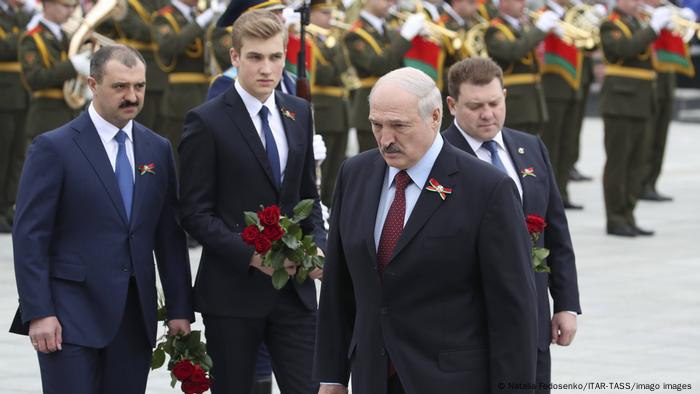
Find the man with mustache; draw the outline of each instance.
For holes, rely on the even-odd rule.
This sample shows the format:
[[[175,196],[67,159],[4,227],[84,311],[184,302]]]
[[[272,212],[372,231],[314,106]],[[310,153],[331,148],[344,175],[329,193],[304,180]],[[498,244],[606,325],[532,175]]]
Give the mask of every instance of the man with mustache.
[[[426,393],[473,393],[530,392],[535,380],[536,338],[535,287],[530,259],[530,246],[518,193],[513,181],[505,174],[446,143],[438,132],[442,117],[442,95],[432,79],[417,69],[403,67],[384,76],[376,82],[369,96],[369,119],[379,149],[369,150],[345,161],[337,178],[320,303],[316,348],[315,376],[321,383],[320,394],[345,393],[351,370],[353,392],[377,394]]]
[[[144,393],[156,336],[157,312],[154,253],[165,296],[170,333],[189,333],[193,314],[191,304],[191,277],[184,235],[176,220],[176,176],[172,150],[168,141],[133,120],[142,108],[146,83],[146,67],[144,58],[134,49],[121,45],[103,47],[92,57],[88,84],[93,94],[92,104],[78,118],[50,132],[38,136],[30,148],[20,181],[13,239],[16,278],[20,304],[11,331],[28,336],[38,356],[44,394]]]

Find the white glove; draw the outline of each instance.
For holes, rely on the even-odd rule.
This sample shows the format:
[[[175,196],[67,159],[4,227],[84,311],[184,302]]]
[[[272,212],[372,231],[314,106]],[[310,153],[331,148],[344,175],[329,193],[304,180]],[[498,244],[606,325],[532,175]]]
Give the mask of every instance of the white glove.
[[[594,13],[598,15],[599,17],[603,17],[607,15],[608,13],[608,11],[606,7],[602,4],[595,4],[593,7],[593,9]]]
[[[202,29],[206,29],[207,26],[212,19],[214,15],[214,11],[211,7],[201,14],[200,15],[196,17],[196,22]]]
[[[35,0],[25,0],[23,4],[22,5],[22,10],[26,13],[30,15],[33,15],[37,9],[37,5]]]
[[[655,9],[652,13],[651,18],[649,24],[656,33],[658,34],[661,30],[669,25],[671,20],[671,10],[667,7],[660,7]]]
[[[297,12],[291,7],[287,7],[282,10],[282,16],[284,20],[285,27],[294,26],[299,26],[301,22],[301,13]],[[237,1],[233,0],[231,1]]]
[[[227,2],[223,1],[216,1],[211,3],[211,8],[215,14],[223,14],[227,8]]]
[[[324,222],[327,222],[329,220],[330,216],[329,208],[325,205],[326,204],[321,203],[322,218]]]
[[[313,149],[314,157],[315,161],[321,162],[326,159],[327,155],[327,149],[324,141],[321,135],[317,134],[314,134],[313,139]]]
[[[404,23],[399,34],[408,41],[410,41],[418,35],[423,28],[425,24],[425,15],[421,13],[417,13],[409,16]]]
[[[697,17],[694,11],[687,7],[685,7],[680,10],[680,16],[685,19],[689,21],[695,22],[697,18]]]
[[[92,53],[88,51],[85,51],[72,56],[69,59],[77,73],[86,77],[90,75],[90,60]]]
[[[537,20],[535,26],[540,30],[546,33],[551,31],[555,29],[559,24],[560,19],[558,15],[550,10],[548,10],[543,12]]]

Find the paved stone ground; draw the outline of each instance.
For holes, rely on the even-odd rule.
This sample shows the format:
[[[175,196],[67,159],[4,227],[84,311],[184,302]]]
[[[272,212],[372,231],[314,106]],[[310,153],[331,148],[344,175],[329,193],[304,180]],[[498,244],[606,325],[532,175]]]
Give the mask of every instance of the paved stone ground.
[[[700,231],[700,158],[700,131],[696,124],[676,123],[672,125],[665,167],[659,190],[676,197],[673,203],[640,203],[637,212],[639,225],[657,230],[657,236],[650,238],[624,239],[609,237],[604,234],[604,210],[601,181],[604,158],[601,120],[589,117],[585,122],[582,156],[578,167],[580,171],[595,177],[593,182],[571,184],[573,202],[585,204],[585,211],[568,213],[577,257],[583,314],[579,319],[579,332],[572,346],[568,348],[553,347],[553,381],[557,384],[588,384],[593,381],[607,383],[604,390],[588,385],[586,391],[611,392],[619,391],[611,383],[628,384],[659,384],[658,392],[678,392],[662,388],[664,383],[691,383],[692,389],[684,392],[700,392],[700,247],[698,235]],[[39,393],[41,388],[36,358],[26,338],[6,333],[17,306],[10,237],[4,234],[0,239],[0,329],[0,379],[3,393]],[[169,378],[162,370],[151,374],[148,389],[149,394],[180,393],[168,387]],[[195,270],[200,250],[193,250],[191,256]],[[555,392],[582,392],[582,388]],[[631,391],[651,391],[633,387]]]

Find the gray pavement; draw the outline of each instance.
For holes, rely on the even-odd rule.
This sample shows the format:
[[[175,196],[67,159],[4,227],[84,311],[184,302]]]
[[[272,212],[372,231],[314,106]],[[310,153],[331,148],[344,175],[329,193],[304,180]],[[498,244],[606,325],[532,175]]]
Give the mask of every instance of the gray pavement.
[[[583,314],[578,320],[579,331],[571,347],[552,347],[554,384],[586,385],[585,391],[612,393],[620,390],[642,392],[680,392],[671,388],[664,389],[663,384],[689,384],[693,388],[682,392],[700,392],[700,236],[700,155],[700,128],[697,124],[677,123],[672,124],[664,171],[658,190],[676,197],[673,203],[640,203],[636,211],[639,226],[656,229],[657,235],[650,238],[623,239],[606,236],[601,182],[604,157],[601,120],[587,117],[582,138],[582,156],[578,166],[581,172],[596,177],[593,182],[571,184],[570,193],[574,202],[585,204],[585,211],[568,213],[577,259]],[[6,333],[17,305],[12,258],[11,237],[0,234],[0,367],[0,393],[41,393],[37,360],[26,338]],[[170,389],[168,375],[162,370],[151,373],[147,393],[152,394],[179,393],[180,389]],[[191,255],[194,272],[199,258],[199,250],[192,250]],[[563,393],[584,391],[584,386],[576,389],[554,391]],[[605,383],[596,388],[591,382]],[[660,386],[635,386],[640,383]]]

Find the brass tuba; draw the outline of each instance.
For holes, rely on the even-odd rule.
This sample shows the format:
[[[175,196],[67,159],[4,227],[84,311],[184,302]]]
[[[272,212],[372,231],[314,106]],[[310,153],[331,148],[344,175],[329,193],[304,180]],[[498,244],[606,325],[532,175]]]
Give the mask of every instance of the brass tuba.
[[[487,58],[489,57],[485,41],[485,33],[490,25],[489,21],[488,21],[479,14],[475,13],[475,18],[478,22],[467,30],[464,41],[464,47],[469,57],[478,57]]]
[[[113,45],[114,41],[104,36],[94,32],[95,27],[108,18],[112,18],[116,20],[121,20],[125,17],[128,10],[126,0],[98,0],[88,13],[84,17],[73,33],[71,39],[68,52],[69,57],[77,54],[86,50],[94,52],[98,50],[101,46],[109,45]],[[79,74],[76,78],[64,82],[63,88],[64,98],[68,106],[73,109],[78,109],[83,107],[87,101],[85,95],[87,87],[87,78]]]
[[[596,13],[594,9],[590,4],[585,3],[581,3],[569,8],[564,15],[564,22],[581,29],[581,30],[590,32],[591,37],[595,46],[600,43],[600,38],[599,27],[605,17]],[[589,40],[587,44],[591,44]]]

